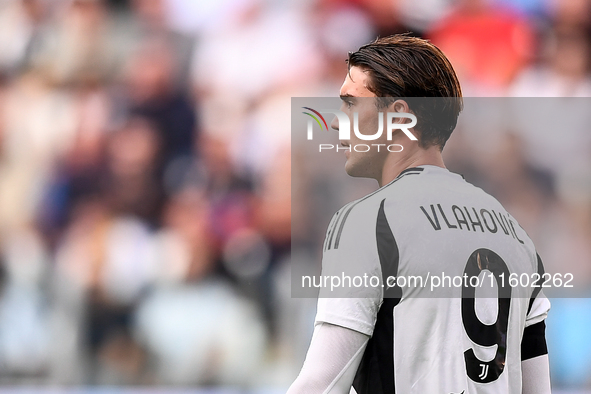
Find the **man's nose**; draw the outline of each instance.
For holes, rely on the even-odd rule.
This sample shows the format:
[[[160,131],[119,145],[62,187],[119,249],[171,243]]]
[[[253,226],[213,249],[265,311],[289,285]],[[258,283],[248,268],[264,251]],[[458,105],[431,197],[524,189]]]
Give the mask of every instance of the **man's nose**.
[[[339,129],[339,125],[338,118],[335,116],[332,121],[330,125],[331,128],[338,131]]]

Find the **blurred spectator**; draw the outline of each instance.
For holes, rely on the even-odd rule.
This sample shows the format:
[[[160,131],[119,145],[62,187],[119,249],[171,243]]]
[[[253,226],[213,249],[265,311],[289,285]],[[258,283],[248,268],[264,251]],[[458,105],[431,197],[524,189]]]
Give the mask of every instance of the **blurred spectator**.
[[[170,198],[165,207],[163,221],[164,226],[156,235],[161,240],[160,266],[160,271],[158,275],[158,282],[164,285],[186,282],[198,282],[215,271],[215,256],[212,237],[210,217],[211,213],[210,202],[202,190],[191,188],[185,188]]]
[[[316,74],[322,62],[305,16],[300,8],[290,7],[282,8],[275,4],[268,5],[262,0],[245,0],[231,16],[232,24],[207,32],[197,50],[194,62],[194,75],[198,91],[201,95],[216,97],[219,93],[238,100],[253,99],[280,86],[294,86],[301,81]]]
[[[373,24],[379,35],[388,35],[402,32],[402,27],[400,22],[399,9],[400,6],[397,1],[363,0],[320,0],[319,5],[333,11],[340,8],[352,8],[361,10],[369,16],[373,22]],[[349,47],[349,50],[354,49]]]
[[[590,27],[591,23],[591,1],[587,0],[547,0],[549,7],[549,13],[552,19],[559,25],[570,26],[574,28],[579,28]]]
[[[0,184],[0,227],[33,222],[36,210],[40,203],[43,190],[47,185],[53,172],[56,159],[65,153],[71,145],[75,134],[75,107],[71,97],[62,91],[54,89],[39,75],[33,72],[28,72],[10,82],[6,91],[3,109],[2,130],[3,130],[2,157]]]
[[[40,377],[46,373],[49,367],[50,334],[48,316],[43,291],[43,286],[48,267],[48,252],[42,239],[34,229],[29,228],[15,229],[5,237],[0,247],[2,251],[3,273],[0,302],[0,377],[7,379],[19,376]]]
[[[158,283],[154,291],[139,307],[136,317],[136,333],[138,338],[146,347],[154,362],[157,382],[165,384],[234,384],[245,385],[252,381],[253,374],[260,368],[265,337],[264,327],[254,306],[237,295],[226,282],[214,276],[214,256],[209,239],[208,205],[204,195],[197,190],[187,189],[174,196],[167,207],[164,221],[166,226],[157,236],[160,245],[158,265]]]
[[[132,114],[139,115],[151,120],[156,127],[161,147],[161,173],[166,165],[179,156],[191,155],[194,151],[194,143],[196,136],[196,122],[194,107],[187,96],[185,91],[179,89],[175,83],[178,75],[178,61],[175,57],[175,53],[167,46],[167,40],[153,39],[144,42],[130,60],[126,72],[127,82],[129,86],[129,109]]]
[[[30,66],[38,48],[45,38],[46,31],[49,13],[47,1],[41,0],[18,0],[14,1],[4,2],[0,4],[0,47],[3,48],[0,58],[0,73],[14,74]]]
[[[179,286],[160,289],[147,298],[138,310],[137,321],[137,335],[154,357],[157,383],[162,384],[248,386],[257,380],[257,375],[260,371],[265,341],[264,328],[257,314],[256,309],[245,300],[236,295],[232,289],[225,283],[213,280],[207,280],[197,286]]]
[[[146,224],[139,220],[129,217],[116,217],[110,214],[106,206],[97,200],[79,204],[61,244],[58,246],[56,260],[58,273],[66,288],[71,288],[83,298],[85,306],[81,309],[73,309],[71,318],[79,321],[86,333],[84,343],[93,356],[91,360],[92,373],[89,377],[94,383],[130,383],[138,380],[142,361],[142,353],[131,337],[131,313],[140,296],[147,286],[154,281],[155,266],[152,237]]]
[[[73,129],[70,142],[64,151],[59,154],[56,158],[55,170],[52,174],[44,197],[38,210],[38,224],[53,245],[68,221],[72,207],[76,206],[79,200],[92,196],[98,197],[101,191],[101,179],[103,178],[105,145],[106,139],[111,122],[112,104],[103,86],[96,84],[79,84],[71,90]]]
[[[104,197],[109,204],[114,213],[121,215],[133,215],[143,219],[155,226],[159,224],[160,216],[164,197],[159,175],[159,169],[161,150],[161,139],[153,124],[139,117],[130,119],[122,129],[112,134],[107,143],[107,166]]]
[[[182,32],[172,24],[170,14],[171,0],[131,0],[131,19],[126,21],[128,26],[125,26],[132,38],[132,49],[138,46],[142,46],[144,42],[154,40],[160,40],[165,43],[166,49],[170,51],[175,63],[174,68],[169,76],[175,89],[182,91],[186,93],[189,89],[188,83],[190,74],[191,60],[193,55],[193,49],[195,38]]]
[[[509,8],[501,8],[486,0],[461,0],[454,11],[446,18],[436,25],[428,33],[428,37],[448,56],[454,67],[462,84],[462,89],[465,96],[495,96],[504,90],[514,77],[522,68],[533,54],[534,40],[533,32],[526,19]]]
[[[566,25],[556,25],[549,34],[544,42],[542,55],[540,63],[529,68],[519,75],[511,87],[509,92],[512,96],[527,97],[591,97],[591,35],[587,30]]]
[[[47,32],[43,36],[43,40],[35,57],[34,65],[52,81],[61,84],[65,84],[91,80],[103,80],[114,75],[121,60],[118,56],[120,52],[117,47],[120,41],[115,38],[113,28],[103,0],[69,0],[64,5],[64,9],[52,23]]]
[[[506,132],[499,136],[500,143],[483,159],[480,168],[484,177],[479,184],[497,198],[503,201],[504,206],[509,212],[516,212],[516,218],[522,227],[528,229],[529,236],[538,237],[543,236],[543,212],[552,208],[552,203],[555,203],[555,180],[553,174],[547,170],[536,167],[527,161],[524,150],[524,144],[520,137],[511,132]]]
[[[427,32],[429,28],[437,24],[439,21],[448,17],[453,8],[458,2],[451,0],[428,0],[424,1],[402,0],[397,0],[401,19],[403,24],[412,31],[416,33],[423,33]]]

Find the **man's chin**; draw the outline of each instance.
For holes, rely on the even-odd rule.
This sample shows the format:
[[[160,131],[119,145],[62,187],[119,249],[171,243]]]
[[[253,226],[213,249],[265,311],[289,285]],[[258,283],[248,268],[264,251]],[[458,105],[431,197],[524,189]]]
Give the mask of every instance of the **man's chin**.
[[[353,165],[350,161],[347,161],[345,165],[345,171],[349,176],[353,177],[357,177],[366,178],[370,176],[367,174],[358,167]]]

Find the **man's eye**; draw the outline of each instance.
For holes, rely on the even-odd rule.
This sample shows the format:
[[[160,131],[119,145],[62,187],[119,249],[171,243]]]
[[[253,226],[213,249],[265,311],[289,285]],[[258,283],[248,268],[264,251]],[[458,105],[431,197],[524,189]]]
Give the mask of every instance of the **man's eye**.
[[[347,108],[351,108],[353,104],[352,101],[345,100],[344,102],[347,107]]]

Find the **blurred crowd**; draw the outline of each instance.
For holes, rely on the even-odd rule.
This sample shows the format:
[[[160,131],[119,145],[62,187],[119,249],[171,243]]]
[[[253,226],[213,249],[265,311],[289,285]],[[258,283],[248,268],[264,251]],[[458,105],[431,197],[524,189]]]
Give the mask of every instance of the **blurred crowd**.
[[[289,285],[292,238],[312,249],[321,243],[324,224],[310,219],[292,233],[290,121],[291,96],[335,96],[346,72],[345,54],[378,36],[407,32],[430,39],[449,56],[460,78],[465,96],[591,97],[591,0],[0,0],[0,384],[268,386],[287,386],[297,372],[308,344],[314,315],[314,300],[291,300]],[[535,156],[540,144],[552,145],[556,141],[522,133],[502,132],[491,146],[482,143],[486,128],[473,136],[462,128],[449,148],[449,167],[496,195],[542,248],[550,264],[568,264],[591,284],[591,143],[586,128],[565,131],[572,143],[551,158]],[[574,349],[586,363],[578,369],[554,370],[557,385],[589,386],[591,343],[576,340],[582,333],[574,329],[560,348]],[[562,313],[578,315],[591,307],[584,304]],[[312,187],[299,185],[294,200]]]

